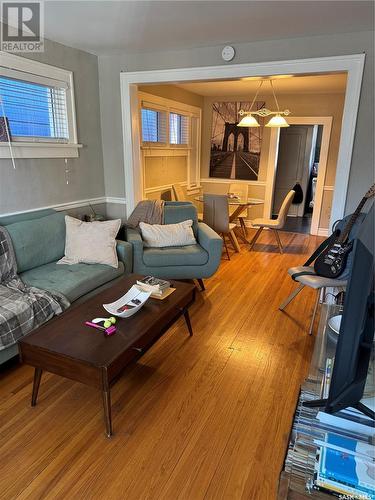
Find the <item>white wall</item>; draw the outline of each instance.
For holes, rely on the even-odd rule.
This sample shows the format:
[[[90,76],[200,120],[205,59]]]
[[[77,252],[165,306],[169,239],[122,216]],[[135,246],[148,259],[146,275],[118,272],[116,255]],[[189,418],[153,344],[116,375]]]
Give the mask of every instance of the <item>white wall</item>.
[[[352,210],[373,179],[374,153],[372,143],[374,128],[372,117],[374,105],[374,32],[360,32],[355,33],[327,35],[302,38],[275,40],[235,45],[236,56],[232,63],[245,63],[352,54],[366,52],[366,60],[350,178],[346,211]],[[99,57],[99,71],[105,187],[107,196],[125,197],[125,184],[123,168],[120,87],[120,79],[119,75],[121,71],[131,71],[185,67],[196,67],[222,64],[221,46],[175,51]],[[118,207],[122,214],[125,207]]]

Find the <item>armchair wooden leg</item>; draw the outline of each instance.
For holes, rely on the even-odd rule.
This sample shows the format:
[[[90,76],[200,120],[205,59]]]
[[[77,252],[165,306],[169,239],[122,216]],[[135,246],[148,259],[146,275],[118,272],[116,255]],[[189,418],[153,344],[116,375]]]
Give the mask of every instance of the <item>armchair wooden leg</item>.
[[[263,229],[263,227],[259,227],[254,237],[250,243],[250,250],[252,250]]]
[[[279,310],[283,311],[292,300],[301,292],[304,287],[304,285],[303,284],[299,284],[299,285],[285,300],[279,307]]]
[[[279,249],[280,253],[283,254],[283,248],[278,231],[275,229],[273,229],[273,231],[275,235]]]
[[[197,280],[200,287],[201,291],[205,291],[205,286],[203,280],[204,279],[200,279],[198,278]]]

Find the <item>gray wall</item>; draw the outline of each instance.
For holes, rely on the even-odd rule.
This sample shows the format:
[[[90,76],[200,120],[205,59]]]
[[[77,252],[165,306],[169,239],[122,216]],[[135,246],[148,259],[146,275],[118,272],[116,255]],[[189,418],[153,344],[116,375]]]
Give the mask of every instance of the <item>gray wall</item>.
[[[267,41],[244,44],[235,44],[236,56],[232,63],[246,63],[328,56],[345,55],[366,52],[366,60],[351,170],[346,210],[351,211],[374,178],[374,152],[373,147],[374,125],[373,120],[374,98],[374,32],[358,32],[352,33]],[[131,71],[217,65],[223,64],[220,46],[176,51],[99,57],[99,71],[105,184],[107,196],[125,196],[123,167],[120,88],[120,71]]]
[[[5,159],[0,159],[0,213],[7,213],[91,198],[103,197],[105,195],[101,135],[98,73],[98,60],[96,56],[46,40],[45,45],[45,52],[40,54],[25,54],[25,57],[73,71],[74,77],[78,140],[84,146],[79,152],[79,158],[72,158],[68,160],[69,176],[69,185],[66,184],[64,159],[16,159],[17,170],[12,168],[11,160]]]

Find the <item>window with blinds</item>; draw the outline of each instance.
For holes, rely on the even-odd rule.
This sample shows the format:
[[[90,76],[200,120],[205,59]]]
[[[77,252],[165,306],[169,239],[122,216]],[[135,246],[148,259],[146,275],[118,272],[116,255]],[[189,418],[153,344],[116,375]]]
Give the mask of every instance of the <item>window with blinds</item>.
[[[170,144],[177,145],[189,145],[189,117],[187,116],[171,112],[169,116],[170,116],[169,122],[170,134]]]
[[[46,84],[21,80],[0,75],[0,116],[4,115],[8,120],[12,140],[28,141],[33,140],[63,142],[68,142],[69,138],[66,91],[68,85],[64,82],[54,82],[46,80]]]
[[[165,144],[167,140],[166,125],[167,119],[166,112],[153,109],[142,108],[141,112],[142,132],[142,141],[146,143],[160,143]]]

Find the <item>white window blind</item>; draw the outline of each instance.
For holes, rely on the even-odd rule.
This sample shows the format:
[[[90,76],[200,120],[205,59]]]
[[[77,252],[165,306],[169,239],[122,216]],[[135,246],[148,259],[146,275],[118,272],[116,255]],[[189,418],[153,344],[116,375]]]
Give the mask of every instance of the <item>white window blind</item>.
[[[55,80],[30,75],[30,82],[25,73],[25,79],[13,78],[5,75],[12,72],[4,70],[0,72],[0,116],[5,116],[8,120],[12,140],[27,141],[36,141],[69,142],[69,131],[67,111],[67,100],[66,93],[68,86],[66,82],[59,82]],[[14,72],[18,76],[22,76],[22,72]]]
[[[159,143],[166,143],[167,137],[167,129],[166,125],[167,119],[166,112],[153,109],[146,108],[142,108],[141,112],[142,130],[142,142]]]
[[[170,112],[170,144],[181,145],[189,145],[189,117],[181,114]]]

